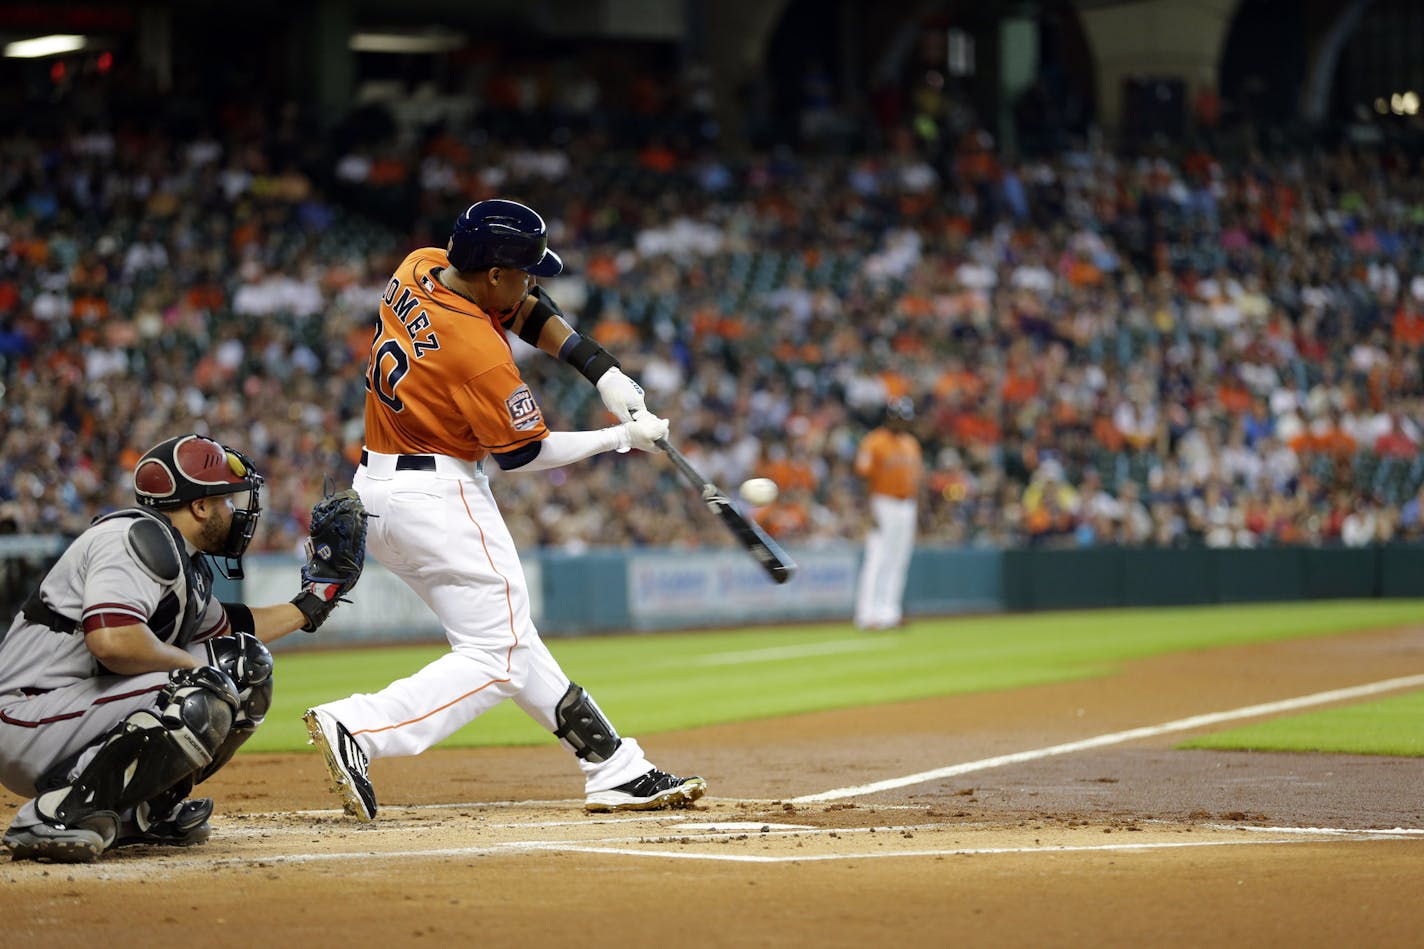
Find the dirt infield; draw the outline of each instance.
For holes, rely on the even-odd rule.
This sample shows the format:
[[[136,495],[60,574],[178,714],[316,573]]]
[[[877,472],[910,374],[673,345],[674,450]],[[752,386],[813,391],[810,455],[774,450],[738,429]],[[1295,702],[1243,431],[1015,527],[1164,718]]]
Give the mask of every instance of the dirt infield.
[[[199,848],[130,848],[83,867],[0,862],[0,897],[9,945],[349,945],[354,938],[379,945],[624,946],[652,941],[701,946],[914,944],[918,945],[1415,945],[1424,926],[1424,907],[1412,896],[1424,887],[1424,759],[1172,751],[1184,736],[1202,732],[1184,719],[1424,673],[1424,627],[1202,652],[1137,662],[1104,679],[700,729],[642,739],[665,768],[707,776],[712,794],[692,810],[592,818],[580,810],[578,776],[557,747],[438,752],[375,763],[371,771],[383,808],[374,825],[358,825],[334,810],[318,755],[245,755],[203,788],[219,800],[212,841]],[[20,802],[0,793],[0,820]]]

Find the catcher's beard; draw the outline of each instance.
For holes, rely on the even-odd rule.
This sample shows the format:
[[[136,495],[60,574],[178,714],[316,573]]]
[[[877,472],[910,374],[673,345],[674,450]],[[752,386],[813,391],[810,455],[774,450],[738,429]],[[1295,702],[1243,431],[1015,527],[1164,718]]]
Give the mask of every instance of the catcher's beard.
[[[222,554],[227,546],[233,520],[232,511],[223,505],[221,509],[225,514],[210,518],[202,522],[198,546],[204,553],[213,554]]]

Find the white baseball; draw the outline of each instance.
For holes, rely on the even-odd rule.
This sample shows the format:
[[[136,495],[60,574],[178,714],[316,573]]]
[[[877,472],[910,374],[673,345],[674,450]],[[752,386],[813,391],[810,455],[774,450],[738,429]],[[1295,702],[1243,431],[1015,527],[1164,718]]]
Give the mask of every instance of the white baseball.
[[[754,506],[762,506],[772,503],[778,495],[778,486],[771,478],[753,478],[742,483],[739,489],[741,495],[745,501]]]

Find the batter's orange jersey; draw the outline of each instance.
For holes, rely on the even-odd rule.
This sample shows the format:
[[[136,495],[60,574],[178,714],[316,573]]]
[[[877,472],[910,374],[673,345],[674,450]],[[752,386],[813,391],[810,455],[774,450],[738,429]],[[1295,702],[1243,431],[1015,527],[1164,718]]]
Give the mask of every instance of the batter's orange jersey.
[[[411,253],[397,269],[383,292],[366,377],[365,444],[372,451],[389,454],[443,454],[475,462],[489,453],[506,453],[547,437],[548,431],[536,401],[521,377],[503,328],[477,305],[441,284],[435,274],[449,263],[444,249],[424,248]]]
[[[882,426],[870,432],[861,443],[855,461],[855,472],[867,480],[870,493],[905,499],[916,498],[923,471],[922,451],[918,441],[911,434],[894,432]]]

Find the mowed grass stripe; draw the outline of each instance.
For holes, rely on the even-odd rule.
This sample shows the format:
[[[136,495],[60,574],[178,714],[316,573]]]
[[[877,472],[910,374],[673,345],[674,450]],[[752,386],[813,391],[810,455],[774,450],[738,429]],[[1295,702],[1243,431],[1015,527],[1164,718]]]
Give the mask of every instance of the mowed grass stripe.
[[[696,726],[965,693],[1006,689],[1110,674],[1126,661],[1159,654],[1424,623],[1424,600],[1371,600],[1132,610],[1112,610],[916,619],[903,631],[861,634],[845,622],[731,630],[550,639],[552,649],[571,678],[588,688],[623,733],[641,735]],[[359,692],[373,692],[446,653],[442,644],[333,651],[279,652],[274,703],[265,723],[243,750],[288,751],[306,747],[300,715],[309,706]],[[538,744],[552,740],[511,703],[504,704],[445,741],[447,747]],[[764,660],[725,665],[715,657],[772,650]],[[871,635],[882,639],[885,646],[865,651],[852,645]]]
[[[1179,747],[1200,749],[1317,752],[1404,756],[1424,756],[1424,690],[1385,699],[1280,718],[1201,737],[1182,743]]]

